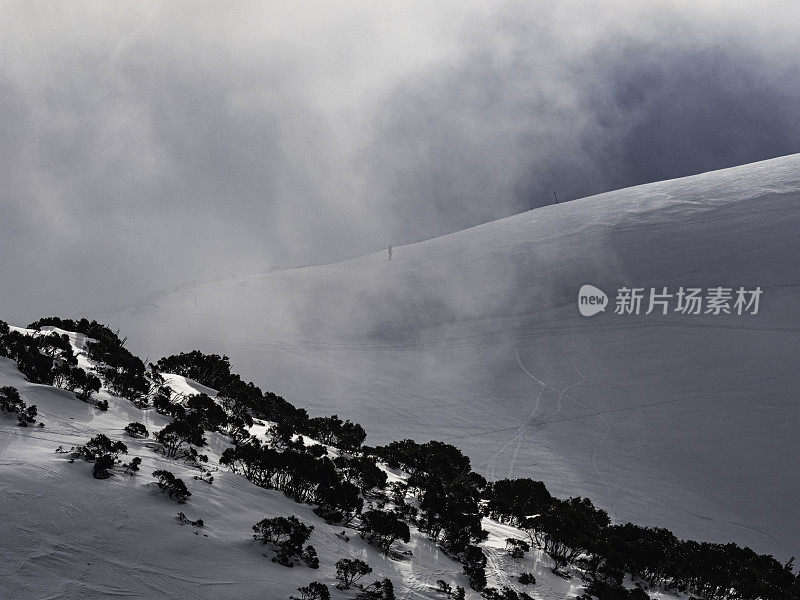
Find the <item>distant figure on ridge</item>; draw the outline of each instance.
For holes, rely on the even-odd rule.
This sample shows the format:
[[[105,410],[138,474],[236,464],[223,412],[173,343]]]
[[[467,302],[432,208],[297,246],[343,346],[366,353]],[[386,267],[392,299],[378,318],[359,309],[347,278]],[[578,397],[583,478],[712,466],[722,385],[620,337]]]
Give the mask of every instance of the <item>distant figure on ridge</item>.
[[[391,260],[393,252],[392,246],[390,244],[388,247],[388,259]]]

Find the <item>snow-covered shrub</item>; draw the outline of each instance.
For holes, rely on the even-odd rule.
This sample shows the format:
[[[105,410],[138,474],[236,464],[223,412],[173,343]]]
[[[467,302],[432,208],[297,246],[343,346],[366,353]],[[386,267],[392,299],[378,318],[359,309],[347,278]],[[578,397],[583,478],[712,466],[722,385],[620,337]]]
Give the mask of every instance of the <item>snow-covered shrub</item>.
[[[201,476],[194,475],[193,478],[194,480],[201,481],[210,485],[213,485],[214,478],[211,471],[206,471],[208,470],[203,469]]]
[[[165,493],[171,499],[181,504],[186,502],[191,495],[182,479],[176,478],[171,472],[164,470],[157,470],[153,472],[153,476],[157,478],[157,484],[162,493]]]
[[[74,354],[69,338],[66,334],[59,334],[54,331],[47,335],[40,335],[35,338],[43,353],[53,359],[58,359],[62,364],[77,365],[77,358]]]
[[[320,506],[314,512],[328,523],[348,523],[363,509],[363,501],[356,486],[350,483],[342,481],[335,481],[317,486],[315,494],[315,500]]]
[[[133,357],[133,359],[124,361],[126,366],[118,366],[105,369],[102,372],[105,382],[112,394],[128,399],[138,405],[146,404],[146,399],[150,389],[150,384],[145,375],[143,366],[138,358]]]
[[[449,596],[452,594],[452,588],[446,581],[439,579],[441,580],[437,580],[435,590],[438,593],[443,594]]]
[[[601,600],[649,600],[648,594],[639,588],[635,588],[631,590],[626,589],[621,583],[610,583],[599,580],[592,580],[587,587],[585,596],[590,597],[595,597]],[[725,595],[718,596],[712,595],[711,597],[725,597]]]
[[[527,516],[541,513],[551,505],[552,497],[543,482],[526,478],[519,479],[506,479],[487,484],[482,496],[486,502],[485,513],[491,518],[514,525],[519,525]]]
[[[124,347],[126,340],[121,338],[109,328],[94,321],[90,323],[83,319],[75,325],[81,332],[94,339],[87,342],[85,347],[89,357],[100,364],[98,371],[111,393],[137,403],[150,392],[150,383],[145,375],[145,366],[142,360],[137,357]]]
[[[308,539],[315,527],[302,523],[296,516],[284,517],[280,516],[272,518],[265,518],[252,527],[254,532],[253,538],[264,544],[269,544],[276,551],[276,556],[273,561],[286,566],[292,566],[295,558],[303,559],[303,545]],[[313,563],[317,553],[310,545],[305,551],[309,560]]]
[[[294,433],[307,433],[306,426],[309,420],[307,412],[303,409],[298,409],[283,398],[269,391],[264,392],[251,382],[244,382],[239,375],[231,372],[228,357],[214,354],[205,354],[197,350],[161,358],[157,363],[157,369],[163,372],[174,373],[190,378],[218,391],[218,399],[230,414],[226,429],[230,435],[242,436],[244,428],[251,426],[253,417],[286,425]]]
[[[18,369],[30,382],[52,385],[54,363],[53,358],[42,352],[42,344],[39,338],[23,334],[17,331],[10,331],[3,336],[2,343],[2,354],[16,361]]]
[[[349,589],[357,581],[372,572],[372,568],[365,562],[356,558],[342,558],[335,564],[336,570],[336,578],[339,582],[336,587],[343,590]]]
[[[186,406],[187,416],[194,415],[197,422],[203,429],[211,431],[221,431],[227,426],[228,418],[223,408],[213,399],[207,395],[201,393],[189,397],[186,401]]]
[[[177,418],[168,424],[155,435],[156,439],[161,445],[165,455],[169,458],[190,458],[190,446],[202,446],[206,444],[206,439],[203,437],[205,432],[197,418],[189,415],[183,418]]]
[[[312,545],[307,545],[302,552],[300,557],[303,562],[309,567],[313,569],[319,568],[319,559],[317,553],[315,549]]]
[[[285,545],[298,547],[303,545],[310,536],[314,528],[301,522],[295,515],[288,517],[263,518],[260,522],[253,526],[253,538],[264,544],[271,543],[277,546]]]
[[[299,502],[319,503],[324,513],[330,510],[338,510],[344,514],[329,517],[333,521],[339,521],[358,511],[361,506],[357,488],[351,484],[343,484],[332,462],[328,457],[316,458],[308,453],[289,449],[282,451],[262,443],[252,436],[244,443],[240,443],[225,450],[220,459],[220,464],[229,467],[233,472],[241,473],[255,484],[265,488],[282,490],[287,496]],[[342,493],[339,498],[332,492]]]
[[[361,524],[359,528],[362,538],[369,543],[375,543],[384,554],[388,555],[393,543],[398,540],[410,542],[410,531],[408,525],[393,513],[379,510],[369,510],[361,515]]]
[[[28,328],[40,330],[45,326],[52,326],[84,334],[90,339],[85,346],[88,356],[99,364],[98,371],[112,393],[136,402],[149,393],[150,383],[145,375],[145,368],[143,362],[124,347],[126,340],[119,338],[118,334],[105,325],[83,318],[78,321],[56,317],[47,317],[30,324]],[[45,362],[28,353],[22,357],[21,371],[33,381],[32,376],[40,383],[49,383],[46,371],[51,370],[53,358],[56,362],[56,367],[77,366],[77,359],[73,353],[67,336],[54,333],[47,335],[38,335],[34,338],[41,349],[41,353],[52,360],[49,369]],[[90,375],[68,387],[85,400],[95,391],[99,391],[99,385],[95,387],[95,375]],[[71,373],[68,369],[54,375],[61,380],[82,379],[80,372]],[[20,346],[17,340],[14,346]]]
[[[298,588],[298,592],[302,593],[300,597],[290,596],[290,600],[330,600],[331,596],[327,585],[313,580],[309,585]]]
[[[132,437],[146,438],[150,435],[145,425],[139,422],[132,422],[125,426],[124,431],[126,434]]]
[[[120,454],[127,454],[127,446],[121,441],[113,441],[104,434],[98,434],[90,439],[84,446],[79,446],[76,450],[76,454],[87,461],[94,461],[99,457],[108,454],[112,455],[115,459]]]
[[[135,475],[139,470],[139,466],[141,463],[141,458],[137,457],[133,457],[131,461],[122,465],[125,473],[129,475]]]
[[[454,590],[449,584],[443,580],[437,580],[434,590],[437,593],[459,600],[464,600],[465,596],[465,590],[457,585]]]
[[[6,386],[1,388],[0,389],[0,410],[10,413],[16,414],[25,409],[25,402],[22,400],[18,390],[12,386]]]
[[[293,424],[287,421],[279,421],[269,426],[267,430],[267,435],[270,440],[272,446],[278,449],[285,449],[290,448],[295,449],[292,443],[295,433],[295,429]]]
[[[355,600],[396,600],[396,598],[393,585],[390,579],[387,578],[380,581],[376,581],[368,586],[364,586],[361,591],[357,594]]]
[[[453,554],[462,554],[471,542],[483,539],[486,534],[481,528],[481,517],[479,505],[481,490],[486,486],[486,479],[471,470],[470,459],[454,446],[433,440],[423,445],[408,439],[367,450],[393,468],[402,468],[410,474],[408,481],[410,488],[418,490],[421,514],[418,520],[419,528],[436,540],[443,535],[443,543],[446,549]]]
[[[374,457],[368,456],[352,456],[340,455],[334,459],[334,464],[340,473],[347,482],[357,485],[362,492],[375,488],[383,488],[386,486],[387,478],[386,472],[379,468]]]
[[[181,524],[188,524],[200,528],[204,527],[204,522],[200,517],[196,520],[189,520],[183,512],[179,512],[176,518]]]
[[[88,402],[93,394],[100,391],[101,385],[100,379],[96,376],[79,367],[66,364],[62,364],[54,369],[53,374],[53,384],[73,392],[78,399]]]
[[[486,581],[485,567],[487,563],[487,558],[480,546],[470,545],[465,553],[463,560],[464,565],[463,569],[470,583],[470,587],[477,591],[481,591],[485,588],[487,580]]]
[[[526,552],[530,551],[530,545],[524,540],[516,538],[506,538],[506,553],[513,558],[523,558]]]
[[[156,389],[152,397],[152,404],[158,413],[167,416],[174,418],[185,416],[185,410],[182,405],[172,402],[172,398],[173,394],[171,389],[167,386],[162,386]]]
[[[524,592],[518,592],[506,586],[500,589],[485,587],[481,595],[488,600],[534,600],[531,596]]]
[[[366,438],[366,434],[362,426],[348,420],[343,422],[336,414],[328,417],[315,417],[308,420],[302,432],[323,443],[345,450],[356,450],[361,446]]]
[[[121,462],[118,458],[118,454],[127,454],[127,446],[122,442],[114,442],[104,434],[99,434],[91,438],[85,445],[76,447],[73,457],[79,457],[88,462],[94,462],[93,472],[93,476],[98,479],[103,479],[107,478],[111,475],[110,471],[117,463]]]
[[[95,461],[92,474],[95,479],[105,479],[111,476],[110,469],[113,468],[116,462],[114,458],[111,454],[104,454],[97,457]]]
[[[28,329],[32,329],[41,330],[42,327],[49,326],[72,332],[81,333],[88,337],[100,340],[105,340],[116,341],[121,343],[125,342],[119,340],[118,335],[106,326],[95,321],[82,318],[76,321],[72,319],[64,319],[54,316],[41,318],[27,326]]]
[[[571,498],[567,500],[554,500],[544,512],[523,522],[522,526],[528,530],[531,540],[555,561],[555,571],[570,564],[580,555],[589,552],[601,541],[605,528],[611,524],[607,512],[596,508],[588,498]]]
[[[276,447],[283,449],[290,449],[298,452],[302,452],[317,458],[329,455],[328,448],[321,444],[307,444],[302,436],[296,436],[293,428],[291,424],[277,424],[270,427],[269,433]]]
[[[21,397],[17,388],[10,386],[0,387],[0,410],[8,413],[17,415],[18,423],[20,426],[25,427],[36,422],[38,410],[36,405],[27,406]]]
[[[186,353],[182,352],[180,354],[162,358],[157,363],[157,367],[161,372],[177,374],[194,380],[204,385],[221,391],[229,382],[231,376],[230,363],[228,357],[214,354],[207,355],[197,350]]]
[[[525,585],[532,585],[536,583],[536,578],[532,573],[524,572],[519,575],[517,579],[520,584]]]

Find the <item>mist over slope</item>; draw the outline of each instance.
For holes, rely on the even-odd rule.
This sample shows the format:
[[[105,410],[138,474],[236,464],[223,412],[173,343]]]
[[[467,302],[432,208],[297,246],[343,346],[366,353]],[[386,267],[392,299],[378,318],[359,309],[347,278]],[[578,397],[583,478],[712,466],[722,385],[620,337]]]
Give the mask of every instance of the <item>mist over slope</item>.
[[[372,444],[400,438],[437,439],[456,444],[474,458],[475,468],[490,477],[529,476],[542,479],[558,495],[587,495],[617,519],[668,527],[680,536],[723,541],[734,540],[785,560],[800,547],[796,434],[800,419],[796,393],[800,382],[800,313],[797,309],[800,209],[800,154],[735,168],[622,190],[535,210],[422,243],[396,248],[391,262],[383,252],[338,264],[275,272],[254,278],[226,280],[149,295],[130,312],[100,316],[120,329],[134,352],[151,358],[191,349],[228,354],[238,373],[314,412],[335,413],[362,423]],[[586,319],[577,310],[577,291],[588,282],[613,295],[619,287],[761,287],[763,294],[758,315],[615,315],[613,309]]]

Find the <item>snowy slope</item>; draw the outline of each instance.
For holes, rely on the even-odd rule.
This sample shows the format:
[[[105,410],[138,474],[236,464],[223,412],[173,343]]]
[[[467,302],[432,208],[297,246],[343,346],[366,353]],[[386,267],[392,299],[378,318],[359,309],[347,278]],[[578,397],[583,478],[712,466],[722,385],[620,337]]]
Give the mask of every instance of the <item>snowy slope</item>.
[[[157,455],[147,447],[148,440],[132,440],[121,429],[133,419],[145,423],[152,431],[168,421],[151,410],[141,411],[122,400],[103,394],[110,402],[110,410],[104,414],[75,399],[72,393],[27,383],[10,360],[0,359],[0,384],[17,386],[28,403],[36,404],[46,428],[19,428],[11,418],[0,416],[0,442],[2,449],[0,501],[3,513],[0,541],[0,598],[103,598],[115,596],[154,598],[286,598],[314,578],[333,585],[334,562],[344,555],[366,559],[378,575],[422,593],[402,596],[409,598],[434,596],[428,585],[443,577],[453,582],[461,569],[457,563],[438,554],[432,544],[421,537],[409,546],[416,556],[407,563],[397,563],[384,558],[352,533],[350,544],[333,535],[342,529],[328,526],[312,513],[310,506],[294,503],[281,493],[258,488],[240,476],[224,471],[216,472],[213,486],[191,479],[198,472]],[[320,554],[320,570],[280,567],[261,555],[266,551],[251,539],[251,526],[265,516],[294,515],[317,527],[310,540]],[[141,473],[133,477],[118,474],[105,482],[91,478],[91,465],[53,453],[56,447],[82,444],[98,432],[127,443],[130,454],[143,458]],[[193,495],[186,505],[178,505],[161,495],[149,473],[158,468],[167,468],[186,481]],[[182,525],[174,518],[180,509],[191,519],[204,518],[203,529]],[[414,576],[418,561],[424,561],[423,579]]]
[[[308,506],[288,500],[281,492],[263,489],[224,469],[215,470],[213,485],[192,478],[200,472],[155,452],[150,439],[132,439],[122,431],[131,420],[144,423],[152,433],[169,421],[151,408],[144,410],[102,391],[98,397],[109,401],[109,410],[103,413],[66,391],[28,382],[9,359],[0,358],[0,386],[13,385],[28,404],[36,404],[43,427],[19,428],[11,417],[0,412],[0,557],[0,599],[51,598],[89,600],[114,597],[197,599],[238,598],[285,598],[314,579],[328,584],[335,599],[353,598],[356,591],[335,590],[334,564],[340,557],[360,557],[374,569],[364,582],[390,577],[398,599],[442,598],[433,591],[438,579],[468,588],[461,566],[440,550],[432,541],[412,528],[411,542],[402,546],[412,554],[401,560],[385,558],[348,527],[348,541],[336,536],[344,528],[325,524]],[[536,550],[519,560],[504,554],[505,538],[525,536],[517,529],[484,518],[484,527],[490,534],[485,546],[489,559],[487,574],[490,585],[524,588],[545,600],[568,600],[583,592],[582,579],[565,580],[551,573],[552,561]],[[251,526],[264,517],[295,515],[316,528],[309,541],[319,552],[320,569],[282,567],[269,561],[270,551],[251,539]],[[130,477],[118,471],[108,480],[93,479],[90,464],[54,450],[80,445],[99,432],[128,444],[127,460],[136,455],[143,459],[139,474]],[[156,469],[168,469],[186,482],[192,495],[186,504],[176,504],[160,493],[149,474]],[[178,375],[165,375],[175,391],[191,393],[194,388],[215,395],[215,391]],[[218,434],[209,433],[209,469],[217,469],[220,452],[229,444]],[[538,583],[521,587],[514,578],[522,571],[534,573]],[[179,510],[191,520],[203,518],[202,529],[176,520]],[[651,596],[659,600],[675,600],[680,597],[656,591]],[[254,426],[252,433],[263,436],[264,426]],[[76,350],[80,348],[75,334],[69,334]],[[474,599],[481,597],[469,589],[466,597]]]
[[[800,154],[735,168],[627,189],[540,209],[425,242],[397,248],[390,262],[382,252],[344,263],[276,272],[253,278],[220,281],[151,295],[130,312],[97,317],[120,327],[134,352],[151,358],[193,348],[230,355],[235,371],[313,412],[340,415],[363,423],[372,444],[403,437],[450,440],[471,455],[478,470],[490,477],[530,476],[544,480],[554,493],[587,495],[618,519],[669,527],[681,536],[744,543],[785,560],[800,548],[798,405],[800,326],[797,295],[800,290]],[[576,294],[583,283],[592,283],[612,294],[618,287],[740,286],[764,289],[758,316],[615,315],[611,310],[588,319],[577,314]]]

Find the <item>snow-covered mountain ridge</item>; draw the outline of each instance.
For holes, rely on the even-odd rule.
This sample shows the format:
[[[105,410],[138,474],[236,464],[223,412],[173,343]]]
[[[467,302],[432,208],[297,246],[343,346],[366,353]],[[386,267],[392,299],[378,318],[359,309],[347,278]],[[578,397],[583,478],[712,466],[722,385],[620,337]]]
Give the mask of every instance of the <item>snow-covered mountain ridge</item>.
[[[682,536],[713,540],[735,540],[787,560],[800,546],[800,479],[790,474],[800,458],[795,436],[800,420],[796,394],[800,381],[800,313],[797,308],[800,213],[800,154],[735,168],[630,188],[536,210],[421,243],[396,248],[391,261],[381,252],[348,262],[211,283],[153,295],[133,312],[101,316],[130,336],[130,344],[140,355],[158,356],[192,348],[229,355],[243,376],[315,411],[338,414],[364,424],[374,444],[397,438],[397,431],[419,440],[440,439],[459,445],[488,477],[529,476],[544,480],[558,495],[589,495],[618,519],[668,527]],[[590,282],[611,296],[619,288],[740,287],[763,290],[758,315],[614,314],[613,309],[586,319],[577,312],[577,289]]]

